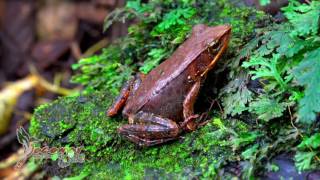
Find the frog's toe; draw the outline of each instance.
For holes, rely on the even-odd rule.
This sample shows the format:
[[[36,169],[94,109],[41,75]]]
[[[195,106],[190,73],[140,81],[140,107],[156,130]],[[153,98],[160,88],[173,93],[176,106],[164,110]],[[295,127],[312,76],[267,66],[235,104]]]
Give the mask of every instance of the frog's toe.
[[[142,138],[138,136],[132,135],[124,135],[127,139],[131,141],[140,146],[144,146],[147,147],[156,145],[164,143],[170,141],[177,139],[177,137],[168,138],[158,139],[148,139]]]

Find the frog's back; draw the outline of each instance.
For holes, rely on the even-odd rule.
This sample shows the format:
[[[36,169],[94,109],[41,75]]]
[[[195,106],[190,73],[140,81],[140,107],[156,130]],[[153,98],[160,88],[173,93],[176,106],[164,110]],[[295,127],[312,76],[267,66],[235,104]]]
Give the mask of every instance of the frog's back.
[[[142,82],[136,92],[128,100],[125,108],[124,109],[124,114],[130,114],[134,113],[138,111],[151,99],[157,96],[170,83],[175,83],[174,81],[178,80],[179,76],[187,76],[186,73],[183,73],[194,59],[196,59],[207,45],[206,41],[201,39],[201,37],[193,36],[187,40],[174,52],[172,56],[163,62],[149,73]],[[177,85],[176,88],[182,88]],[[182,77],[183,79],[187,77]]]

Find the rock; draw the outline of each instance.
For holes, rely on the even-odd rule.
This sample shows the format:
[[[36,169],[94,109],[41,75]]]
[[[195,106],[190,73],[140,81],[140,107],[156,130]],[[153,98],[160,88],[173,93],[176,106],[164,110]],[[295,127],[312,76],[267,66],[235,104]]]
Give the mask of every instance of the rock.
[[[180,140],[168,143],[164,145],[148,148],[141,148],[119,137],[117,128],[128,121],[117,118],[110,119],[104,114],[113,97],[103,92],[95,92],[94,94],[60,98],[52,103],[47,105],[40,106],[36,111],[32,120],[30,130],[32,137],[39,140],[41,144],[46,144],[50,147],[65,147],[63,146],[78,147],[83,146],[83,151],[86,157],[85,163],[80,166],[77,164],[71,164],[72,175],[78,175],[85,172],[94,178],[112,177],[117,178],[124,178],[128,173],[135,178],[179,177],[183,178],[206,177],[214,177],[227,160],[234,158],[232,154],[232,149],[228,144],[223,141],[221,137],[228,137],[230,134],[221,130],[212,122],[192,133],[182,134]],[[240,133],[247,128],[241,121],[225,121],[225,126],[234,129]],[[56,172],[54,175],[61,174]],[[221,140],[217,139],[219,136]]]

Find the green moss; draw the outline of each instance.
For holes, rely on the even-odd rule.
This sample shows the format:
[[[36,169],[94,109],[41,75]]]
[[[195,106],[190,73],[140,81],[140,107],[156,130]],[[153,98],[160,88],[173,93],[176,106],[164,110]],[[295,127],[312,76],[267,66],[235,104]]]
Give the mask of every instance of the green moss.
[[[65,144],[70,147],[75,146],[84,146],[84,152],[86,156],[86,160],[83,166],[73,165],[72,170],[74,175],[89,173],[90,177],[97,178],[101,177],[136,178],[141,178],[147,176],[159,176],[179,178],[186,178],[196,176],[211,177],[216,176],[219,168],[228,160],[235,158],[232,151],[231,145],[225,142],[225,138],[233,135],[221,128],[211,121],[207,125],[192,133],[185,134],[179,139],[166,145],[148,148],[140,148],[129,142],[119,137],[116,129],[122,124],[127,122],[119,119],[110,119],[105,116],[105,111],[110,101],[110,97],[104,93],[100,92],[91,95],[61,98],[46,106],[37,109],[31,124],[32,136],[39,139],[51,146],[66,147]],[[238,131],[246,131],[249,127],[244,127],[243,123],[239,121],[222,121],[224,127],[232,128]],[[55,125],[64,123],[63,127]],[[72,119],[73,123],[69,123]]]
[[[31,122],[30,125],[29,132],[34,135],[37,136],[39,135],[40,124],[39,121],[35,120],[35,116],[32,116]],[[36,109],[34,113],[35,115],[38,111],[39,112],[47,108],[48,106],[49,108],[49,104],[44,104],[42,105],[37,108]]]

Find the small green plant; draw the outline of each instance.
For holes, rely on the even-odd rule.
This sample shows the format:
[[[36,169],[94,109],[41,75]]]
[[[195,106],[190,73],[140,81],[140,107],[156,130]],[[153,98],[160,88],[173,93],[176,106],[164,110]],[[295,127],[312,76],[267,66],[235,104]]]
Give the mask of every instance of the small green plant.
[[[261,161],[259,160],[267,158],[267,154],[272,154],[271,150],[279,150],[292,144],[291,151],[295,150],[295,143],[299,142],[299,137],[309,137],[304,139],[298,147],[297,153],[295,157],[296,165],[300,171],[304,170],[313,169],[320,166],[320,160],[317,156],[320,152],[317,148],[318,137],[318,133],[311,135],[318,131],[318,125],[315,124],[320,112],[320,93],[319,89],[320,85],[320,63],[319,59],[320,55],[320,23],[319,19],[320,11],[320,1],[313,1],[308,4],[301,4],[297,1],[291,0],[288,6],[282,9],[287,20],[286,22],[279,24],[273,24],[268,27],[256,30],[258,35],[246,44],[230,65],[232,71],[229,75],[230,79],[229,83],[220,91],[225,116],[231,116],[241,118],[244,116],[249,121],[256,124],[258,130],[266,137],[257,139],[251,143],[251,147],[241,153],[243,158],[249,160],[250,167],[248,173],[248,177]],[[269,138],[275,138],[276,140],[272,142]],[[241,66],[241,70],[234,67]],[[248,87],[251,83],[256,85]],[[279,126],[283,129],[276,130]]]
[[[315,1],[308,5],[302,5],[295,1],[291,1],[288,7],[283,8],[284,14],[288,18],[288,22],[280,25],[275,25],[274,29],[270,31],[260,32],[262,35],[254,39],[243,48],[240,53],[239,59],[247,59],[242,63],[242,67],[246,68],[252,80],[259,80],[263,88],[264,92],[270,96],[269,104],[275,101],[274,107],[279,110],[274,117],[280,117],[284,112],[285,104],[292,106],[299,103],[298,120],[304,123],[310,123],[314,122],[316,118],[316,114],[320,112],[320,107],[317,99],[319,92],[316,88],[320,86],[319,75],[319,64],[318,62],[320,42],[319,35],[319,16],[314,15],[320,13],[320,3]],[[258,111],[253,106],[262,108],[266,102],[266,98],[259,103],[261,98],[258,94],[257,99],[248,97],[242,100],[242,104],[249,104],[248,98],[255,102],[251,106],[247,108],[243,105],[242,111],[247,110],[257,114],[259,116],[263,114],[263,111]],[[306,17],[310,26],[303,26],[303,31],[301,26],[304,21]],[[229,112],[231,114],[239,114],[238,109],[234,109]],[[301,87],[304,87],[304,91],[301,92]],[[239,93],[239,90],[233,92]],[[286,98],[289,94],[290,98]],[[234,102],[239,102],[239,99]]]
[[[320,155],[320,153],[318,149],[320,148],[320,133],[316,133],[311,136],[312,137],[307,137],[303,139],[303,140],[298,146],[299,151],[296,153],[295,158],[296,165],[299,171],[307,170],[316,168],[318,163],[320,162],[320,160],[318,156]]]
[[[299,109],[298,114],[299,120],[303,122],[310,123],[316,120],[316,118],[320,112],[320,100],[319,102],[320,93],[319,89],[320,85],[320,46],[316,50],[309,51],[304,54],[304,58],[298,65],[294,70],[294,75],[297,80],[298,84],[305,87],[304,93],[304,97],[299,101]],[[319,43],[320,44],[320,40]]]

